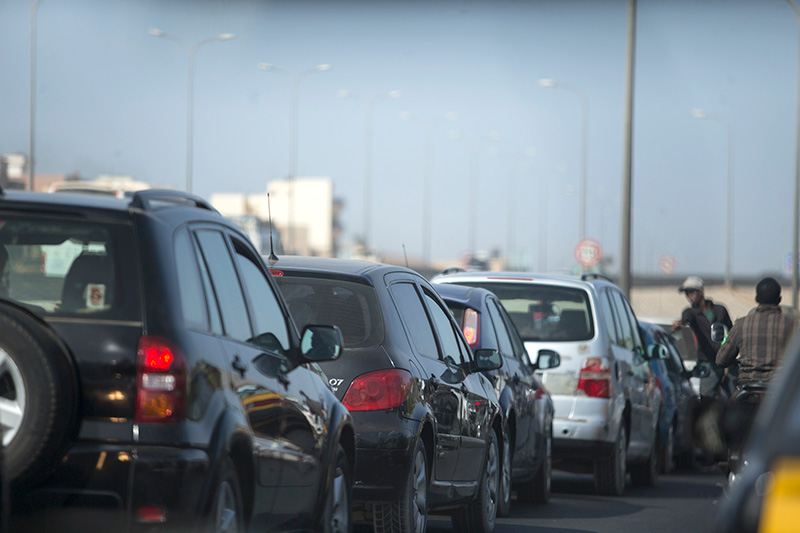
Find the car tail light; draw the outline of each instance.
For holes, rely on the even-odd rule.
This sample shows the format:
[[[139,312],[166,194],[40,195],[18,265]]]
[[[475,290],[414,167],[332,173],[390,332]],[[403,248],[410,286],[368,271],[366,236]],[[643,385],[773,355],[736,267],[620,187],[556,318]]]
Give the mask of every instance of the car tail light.
[[[135,421],[142,423],[169,423],[179,421],[184,414],[185,398],[186,368],[184,356],[173,344],[159,337],[144,335],[139,340],[137,355],[137,397]]]
[[[166,522],[166,513],[164,509],[158,506],[141,506],[136,511],[136,521],[142,523],[162,523]]]
[[[349,386],[341,403],[351,411],[362,411],[385,410],[396,408],[404,402],[408,394],[411,384],[411,374],[405,370],[387,369],[368,373],[357,377]]]
[[[578,390],[584,392],[586,396],[598,398],[610,398],[610,389],[611,373],[606,359],[598,357],[592,357],[584,360],[579,377],[578,386]]]
[[[479,336],[479,325],[478,312],[472,309],[465,309],[462,321],[462,330],[471,348],[478,346]]]

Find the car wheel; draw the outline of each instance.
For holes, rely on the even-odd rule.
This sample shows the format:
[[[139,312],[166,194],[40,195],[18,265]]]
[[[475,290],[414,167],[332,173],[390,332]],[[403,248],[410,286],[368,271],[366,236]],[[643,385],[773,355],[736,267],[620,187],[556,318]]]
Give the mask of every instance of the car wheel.
[[[403,492],[399,500],[388,504],[376,504],[373,509],[373,524],[375,533],[421,533],[425,531],[427,522],[427,461],[424,442],[418,438],[414,451],[410,470],[408,474]]]
[[[209,516],[209,531],[215,533],[237,533],[244,530],[243,523],[243,510],[241,491],[237,472],[234,463],[230,458],[226,458],[223,467],[218,484],[215,491]]]
[[[501,462],[502,466],[500,474],[499,494],[498,498],[497,515],[504,517],[509,515],[511,504],[511,496],[512,488],[511,484],[512,466],[512,447],[510,443],[511,436],[506,433],[504,436],[502,460]]]
[[[658,478],[659,468],[658,435],[656,434],[647,460],[645,463],[633,465],[631,469],[631,478],[634,485],[641,486],[654,486]]]
[[[491,533],[494,529],[497,512],[500,478],[500,463],[498,439],[496,433],[491,430],[486,457],[486,462],[480,482],[477,496],[465,507],[454,512],[452,516],[453,530],[468,533]]]
[[[63,455],[69,435],[73,433],[77,407],[77,381],[70,361],[65,351],[46,328],[19,310],[4,305],[0,311],[0,421],[4,450],[6,478],[17,487],[32,484],[48,473]]]
[[[551,494],[552,466],[552,427],[547,436],[545,449],[546,455],[533,480],[534,496],[533,500],[535,503],[544,504],[549,502]]]
[[[661,451],[660,466],[660,470],[662,474],[668,474],[672,472],[675,466],[674,457],[674,427],[670,423],[664,445]]]
[[[617,439],[614,444],[614,449],[612,455],[608,458],[596,461],[594,467],[594,476],[596,493],[603,494],[620,496],[624,493],[626,472],[627,450],[627,443],[626,432],[624,426],[620,424],[619,434]]]
[[[351,489],[352,485],[351,470],[344,448],[339,443],[337,450],[335,468],[331,484],[327,491],[326,505],[323,517],[323,533],[349,533],[351,529],[351,516],[352,508]]]

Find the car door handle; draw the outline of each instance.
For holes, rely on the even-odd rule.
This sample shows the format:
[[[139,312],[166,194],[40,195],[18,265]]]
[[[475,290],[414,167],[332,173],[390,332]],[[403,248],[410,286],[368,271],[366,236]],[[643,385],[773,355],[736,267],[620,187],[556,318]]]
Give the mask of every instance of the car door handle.
[[[240,373],[241,377],[244,377],[247,370],[247,365],[241,361],[238,355],[235,355],[232,364],[233,368]]]
[[[432,373],[429,381],[434,390],[437,390],[439,386],[440,382],[438,378],[434,375]]]

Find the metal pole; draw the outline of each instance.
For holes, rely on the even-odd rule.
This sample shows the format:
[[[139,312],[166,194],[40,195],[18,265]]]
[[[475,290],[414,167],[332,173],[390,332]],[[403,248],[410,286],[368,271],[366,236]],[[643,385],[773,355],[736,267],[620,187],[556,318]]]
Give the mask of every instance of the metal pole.
[[[292,78],[291,85],[290,108],[291,113],[290,126],[290,163],[289,174],[287,182],[287,198],[288,204],[287,214],[288,244],[287,248],[290,254],[297,253],[295,237],[294,214],[294,188],[297,169],[298,136],[299,92],[299,83],[302,73]]]
[[[540,222],[539,247],[539,272],[547,272],[547,239],[548,203],[547,199],[548,193],[548,176],[546,172],[542,172],[540,179]]]
[[[510,261],[512,250],[515,244],[514,234],[515,208],[516,201],[515,196],[516,181],[515,177],[517,159],[515,157],[511,159],[508,170],[508,196],[507,219],[507,232],[506,257],[507,269],[510,269]]]
[[[365,160],[364,181],[363,188],[364,202],[363,228],[365,253],[369,255],[371,236],[370,234],[372,226],[371,219],[372,205],[372,178],[371,174],[372,164],[372,148],[373,144],[372,137],[372,119],[373,115],[374,101],[367,101],[365,105]]]
[[[792,305],[796,310],[798,307],[798,292],[799,288],[798,259],[800,256],[800,51],[798,51],[798,59],[796,109],[796,128],[795,151],[795,170],[794,191],[793,214],[792,261]],[[799,25],[800,25],[800,10],[792,0],[786,0],[794,11]]]
[[[198,43],[188,48],[187,59],[187,102],[186,161],[186,193],[192,193],[193,136],[193,115],[194,71],[194,60],[197,49],[203,43]]]
[[[36,54],[37,32],[37,11],[40,0],[34,0],[30,7],[30,24],[29,81],[29,168],[28,186],[29,190],[34,191],[35,159],[35,124],[36,76],[37,58]]]
[[[470,163],[469,208],[468,237],[468,247],[471,257],[474,258],[476,250],[476,230],[477,208],[477,192],[478,180],[477,161],[478,143],[474,140],[470,142]]]
[[[726,267],[725,286],[731,288],[733,284],[732,281],[732,262],[733,240],[733,194],[733,156],[734,152],[733,143],[733,134],[731,126],[725,121],[723,121],[727,132],[727,184],[726,237]]]
[[[431,171],[433,148],[433,123],[429,121],[425,123],[425,135],[426,139],[423,190],[423,221],[422,228],[423,250],[423,263],[426,267],[430,265],[431,234],[432,233],[431,222],[431,185]]]
[[[631,292],[631,225],[632,173],[633,106],[635,72],[636,0],[628,0],[626,71],[625,106],[623,156],[622,220],[619,287],[629,299]]]
[[[581,233],[580,238],[582,239],[587,236],[587,178],[586,174],[587,170],[587,153],[588,131],[588,103],[585,94],[577,89],[573,89],[579,94],[582,107],[582,128],[581,169],[580,192],[580,229]]]

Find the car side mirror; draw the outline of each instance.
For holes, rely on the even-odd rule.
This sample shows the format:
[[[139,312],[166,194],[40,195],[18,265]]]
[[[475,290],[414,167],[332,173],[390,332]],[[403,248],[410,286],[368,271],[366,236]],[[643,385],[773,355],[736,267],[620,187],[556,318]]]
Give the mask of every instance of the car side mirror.
[[[668,358],[668,353],[666,347],[660,344],[652,344],[647,347],[647,360],[656,360],[661,359],[663,360]]]
[[[706,364],[701,363],[703,362],[698,362],[695,366],[690,373],[691,377],[700,378],[705,378],[711,375],[711,368]]]
[[[308,361],[312,362],[329,361],[338,358],[343,348],[343,337],[340,328],[335,325],[308,325],[303,330],[300,346],[301,350],[301,355]]]
[[[555,351],[547,349],[543,349],[538,351],[536,362],[532,365],[534,370],[546,370],[555,368],[560,366],[560,355]]]
[[[475,371],[482,371],[495,370],[501,368],[503,364],[502,359],[498,350],[490,349],[479,349],[474,352]]]
[[[727,336],[728,332],[728,328],[724,324],[717,322],[711,324],[711,340],[716,343],[720,344],[724,341]]]

